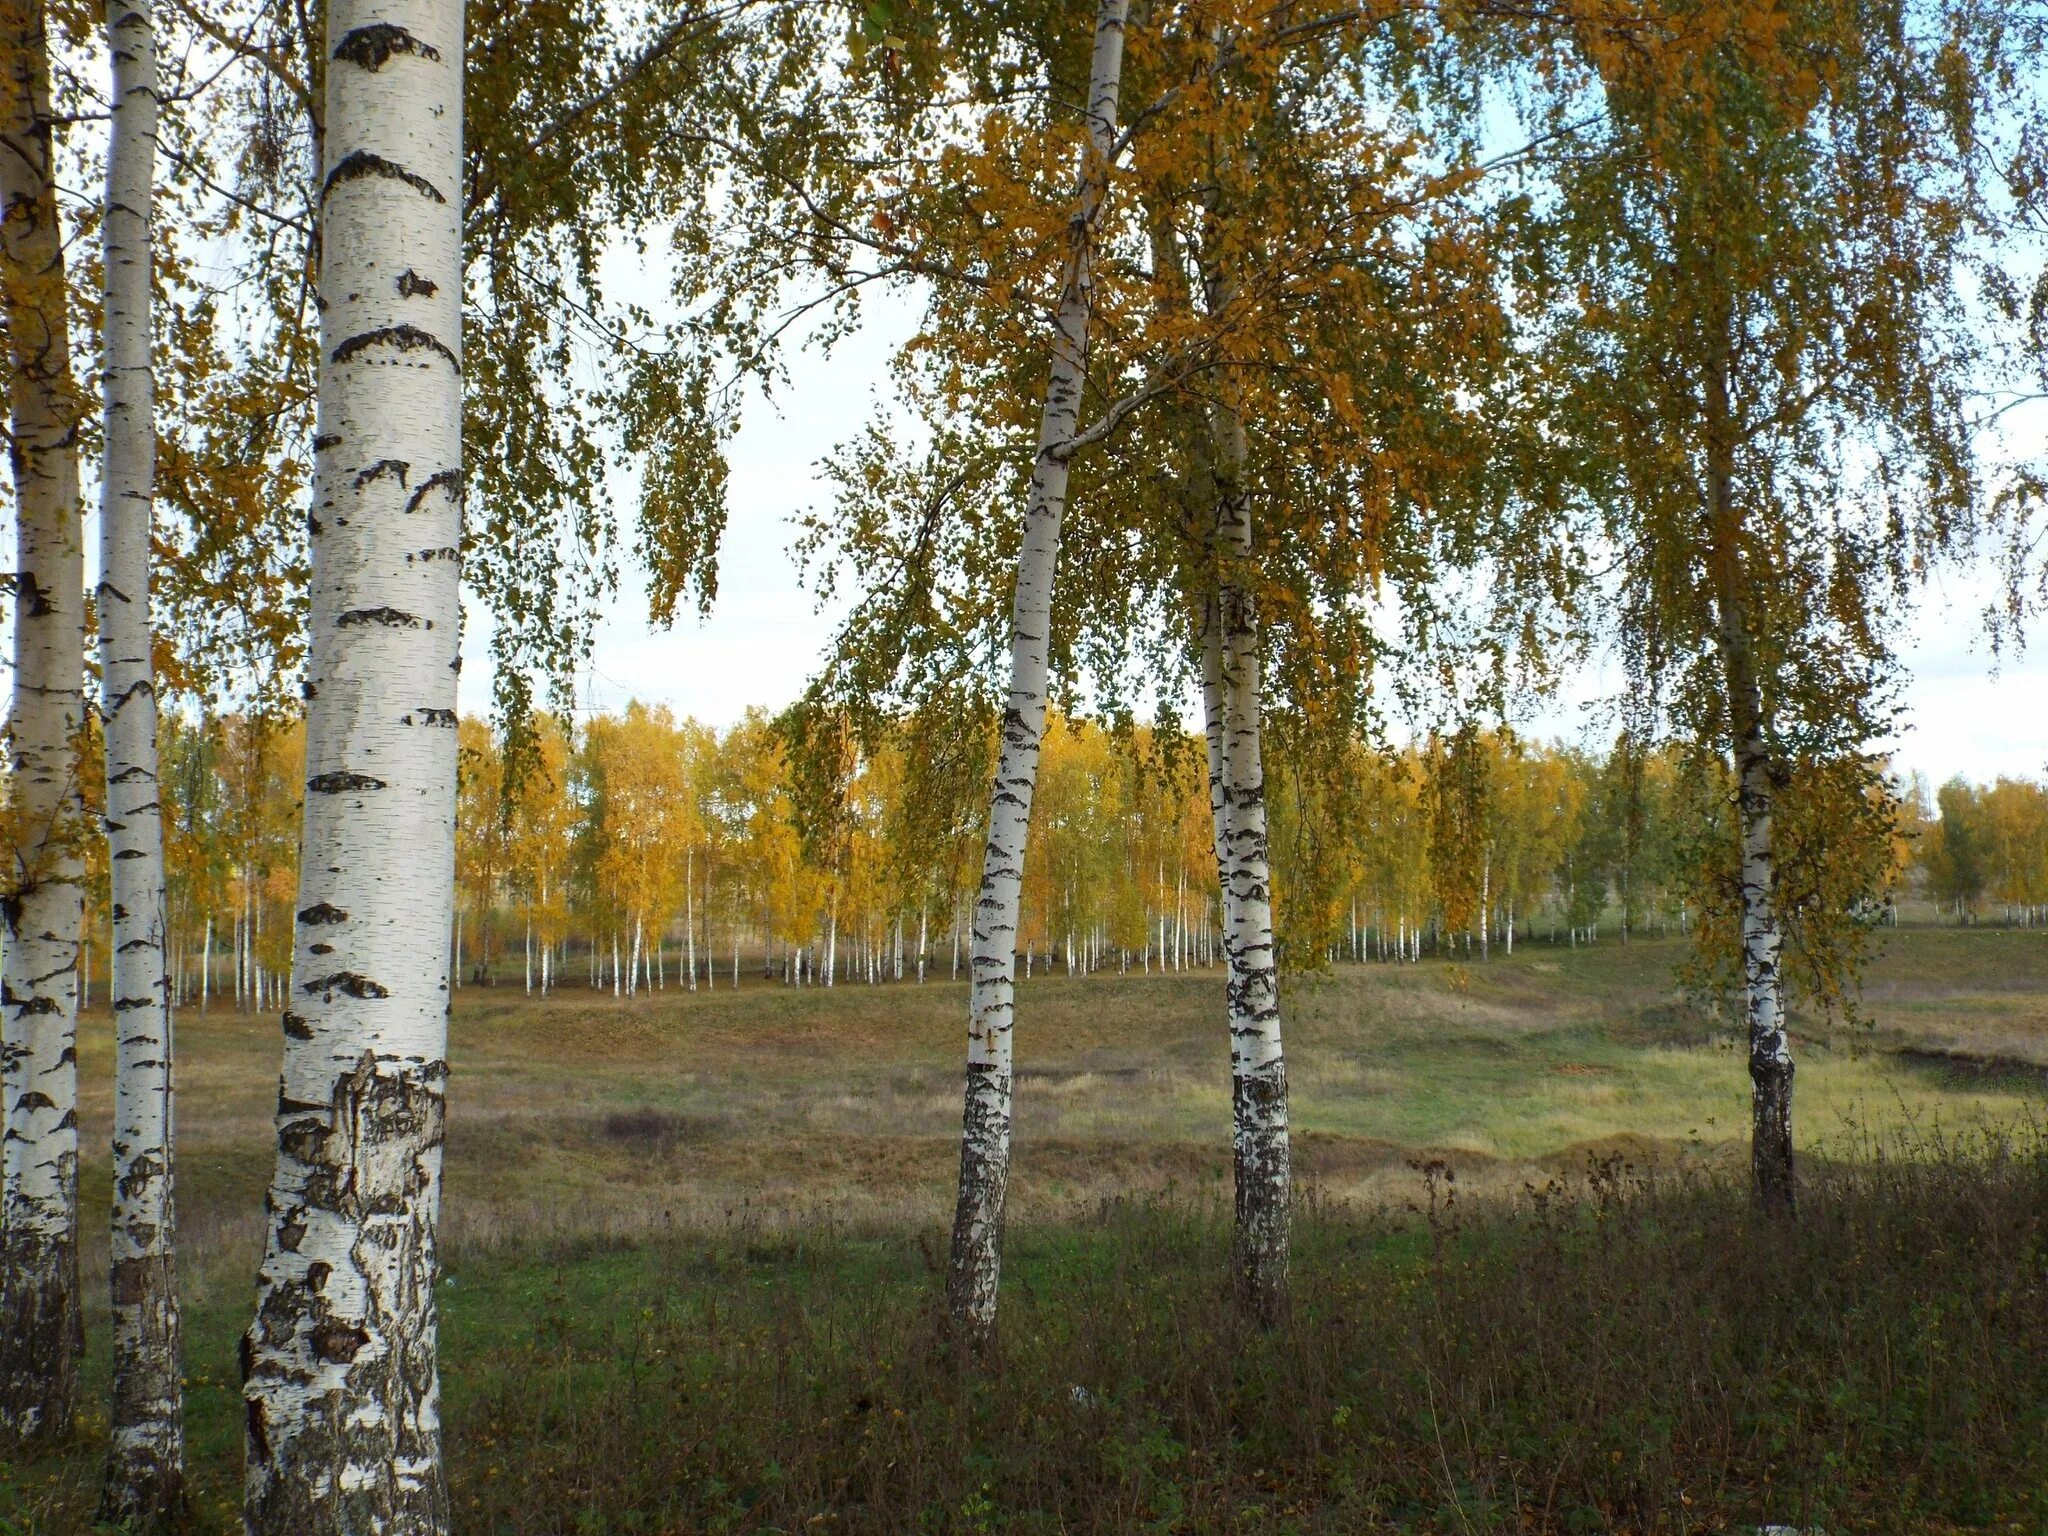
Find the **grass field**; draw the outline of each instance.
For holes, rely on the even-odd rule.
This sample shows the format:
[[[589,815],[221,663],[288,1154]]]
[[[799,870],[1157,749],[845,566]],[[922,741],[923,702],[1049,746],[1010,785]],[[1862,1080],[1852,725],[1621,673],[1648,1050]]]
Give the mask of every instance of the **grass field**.
[[[1868,1030],[1798,1021],[1798,1119],[1814,1183],[1807,1234],[1777,1252],[1738,1198],[1748,1084],[1734,1039],[1672,988],[1676,944],[1531,945],[1489,964],[1346,968],[1292,983],[1286,1001],[1297,1159],[1305,1193],[1297,1319],[1277,1337],[1241,1337],[1219,1298],[1230,1118],[1219,974],[1035,979],[1021,993],[1017,1160],[1004,1361],[984,1380],[938,1351],[931,1305],[954,1177],[965,988],[951,984],[659,993],[624,1002],[578,990],[531,1000],[516,986],[463,989],[455,1005],[445,1217],[444,1362],[457,1529],[565,1532],[830,1529],[1225,1531],[1727,1529],[1733,1520],[1822,1512],[1836,1529],[2048,1528],[2039,1121],[2048,1075],[2048,934],[1983,930],[1897,933],[1867,979]],[[196,1528],[230,1529],[240,1453],[233,1342],[251,1303],[279,1048],[275,1020],[219,1011],[181,1016],[180,1188]],[[88,1420],[70,1453],[0,1472],[0,1532],[86,1530],[100,1430]],[[104,1224],[110,1047],[102,1017],[82,1050],[88,1236]],[[1532,1327],[1556,1339],[1558,1377],[1508,1391]],[[1797,1314],[1795,1348],[1754,1317],[1782,1304]],[[1984,1159],[1972,1127],[2003,1126],[2011,1153]],[[1927,1167],[1872,1162],[1877,1146],[1908,1147]],[[89,1295],[103,1287],[103,1240],[88,1246]],[[1918,1494],[1877,1498],[1894,1472]],[[1840,1319],[1875,1308],[1854,1338]]]

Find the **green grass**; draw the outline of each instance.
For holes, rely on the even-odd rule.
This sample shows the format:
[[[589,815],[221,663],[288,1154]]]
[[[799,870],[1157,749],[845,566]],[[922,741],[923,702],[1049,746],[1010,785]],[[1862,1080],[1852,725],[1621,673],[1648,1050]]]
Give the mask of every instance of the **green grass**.
[[[1219,974],[1036,979],[1021,993],[1018,1168],[1000,1364],[983,1377],[948,1354],[933,1311],[954,1167],[964,990],[956,985],[659,994],[636,1000],[465,988],[455,1009],[442,1329],[456,1528],[480,1531],[1297,1531],[1718,1530],[1768,1517],[1848,1529],[2044,1528],[2048,1464],[2042,1234],[2048,1179],[2034,1126],[2048,1054],[2048,936],[1984,930],[1899,934],[1870,972],[1867,1031],[1796,1021],[1806,1218],[1789,1245],[1754,1228],[1739,1187],[1747,1082],[1732,1038],[1672,990],[1673,943],[1522,948],[1489,964],[1348,968],[1291,984],[1286,1001],[1304,1208],[1294,1322],[1273,1336],[1242,1335],[1220,1295],[1229,1146]],[[250,1309],[278,1048],[274,1022],[219,1012],[181,1019],[181,1176],[195,1529],[231,1530],[241,1450],[233,1343]],[[68,1452],[0,1472],[0,1531],[77,1532],[90,1505],[102,1431],[89,1415]],[[88,1236],[104,1222],[108,1048],[102,1019],[85,1047]],[[1977,1125],[2006,1127],[2003,1153],[1971,1139]],[[103,1287],[104,1246],[87,1254],[91,1297]]]

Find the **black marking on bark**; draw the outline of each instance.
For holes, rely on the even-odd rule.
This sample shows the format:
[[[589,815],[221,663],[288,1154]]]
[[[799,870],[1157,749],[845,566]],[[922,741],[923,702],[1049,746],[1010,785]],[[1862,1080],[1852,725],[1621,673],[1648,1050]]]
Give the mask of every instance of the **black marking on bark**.
[[[353,29],[335,46],[332,56],[335,60],[354,63],[374,73],[395,56],[402,54],[412,55],[429,62],[437,62],[442,58],[439,50],[419,40],[405,27],[388,22],[378,22]]]
[[[308,1229],[306,1224],[296,1211],[280,1222],[278,1231],[280,1247],[289,1253],[297,1251]]]
[[[318,925],[335,924],[347,921],[349,913],[324,902],[303,910],[297,914],[299,923],[307,925]]]
[[[448,490],[459,506],[463,495],[462,472],[458,469],[450,469],[438,473],[423,482],[409,499],[406,508],[407,514],[417,511],[427,497],[438,488]]]
[[[310,1332],[309,1339],[315,1354],[330,1362],[344,1365],[352,1363],[357,1354],[371,1342],[369,1333],[360,1327],[329,1320],[315,1325]]]
[[[371,1000],[388,998],[390,994],[388,989],[373,980],[353,972],[340,972],[329,976],[311,980],[303,984],[301,990],[309,994],[320,994],[325,999],[331,999],[333,992],[338,991],[353,998]]]
[[[420,296],[431,297],[438,292],[438,284],[421,277],[409,267],[397,280],[397,287],[401,296],[406,297]]]
[[[287,1010],[283,1015],[282,1022],[283,1030],[287,1037],[303,1041],[309,1041],[314,1038],[314,1033],[309,1022],[302,1016]]]
[[[121,861],[143,858],[146,856],[142,850],[132,849],[125,849],[114,853],[114,860]]]
[[[310,680],[302,682],[302,696],[305,700],[310,702],[318,697],[318,686]]]
[[[422,711],[422,721],[423,725],[450,728],[456,728],[458,723],[457,713],[453,709],[431,708]]]
[[[401,352],[426,349],[438,353],[460,372],[461,366],[456,354],[439,339],[415,326],[400,324],[363,333],[345,340],[334,351],[330,360],[338,364],[350,361],[364,352],[379,346],[389,346]]]
[[[336,622],[338,628],[356,627],[371,624],[377,624],[397,628],[432,628],[431,622],[424,623],[418,616],[390,607],[352,610],[340,615]]]
[[[354,485],[359,492],[382,475],[389,473],[397,477],[402,489],[406,487],[411,466],[409,461],[388,458],[379,461],[362,470],[356,475]]]
[[[117,1260],[110,1267],[110,1292],[112,1302],[118,1306],[138,1306],[148,1299],[151,1287],[149,1283],[155,1266],[151,1259],[130,1257]]]
[[[441,546],[443,547],[420,550],[416,555],[408,555],[408,563],[415,561],[430,563],[438,559],[452,561],[459,560],[459,550],[453,546]]]
[[[15,1107],[22,1111],[30,1111],[56,1108],[55,1101],[47,1095],[37,1090],[31,1090],[19,1094],[15,1101]]]
[[[328,450],[340,445],[344,439],[338,434],[323,434],[316,436],[313,442],[313,448],[316,453]]]
[[[11,582],[16,597],[30,617],[46,617],[54,611],[47,595],[48,590],[40,584],[32,572],[17,572]]]
[[[336,947],[326,943],[316,943],[310,946],[310,953],[316,955],[328,955],[336,952]]]
[[[367,178],[376,178],[403,182],[438,204],[445,204],[447,200],[444,194],[428,179],[370,151],[357,150],[338,163],[330,173],[323,187],[323,198],[344,182]]]
[[[346,771],[338,771],[316,776],[306,782],[309,792],[328,794],[381,790],[387,787],[385,782],[368,775]]]

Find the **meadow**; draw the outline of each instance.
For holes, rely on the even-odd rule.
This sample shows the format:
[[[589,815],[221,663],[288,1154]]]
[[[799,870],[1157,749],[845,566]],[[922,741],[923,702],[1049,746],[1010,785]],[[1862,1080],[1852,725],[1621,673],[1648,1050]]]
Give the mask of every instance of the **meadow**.
[[[1743,1193],[1748,1079],[1730,1029],[1675,990],[1676,941],[1524,946],[1486,962],[1344,967],[1291,981],[1286,1000],[1300,1204],[1295,1315],[1271,1334],[1243,1330],[1225,1301],[1230,1112],[1218,973],[1039,977],[1021,986],[1016,1173],[1000,1353],[978,1367],[946,1344],[937,1295],[956,1164],[964,984],[786,988],[744,974],[740,989],[528,997],[515,980],[459,990],[454,1007],[441,1303],[446,1420],[456,1529],[493,1532],[898,1531],[1723,1531],[1775,1520],[1842,1530],[2048,1529],[2048,1147],[2048,934],[1989,928],[1892,933],[1865,983],[1866,1028],[1799,1017],[1797,1092],[1807,1188],[1796,1228],[1755,1219]],[[220,1008],[180,1015],[179,1186],[194,1530],[234,1530],[241,1451],[235,1340],[250,1311],[279,1047],[275,1019]],[[105,1428],[89,1417],[65,1453],[0,1471],[0,1532],[86,1531]],[[82,1061],[88,1292],[102,1310],[111,1050],[103,1017],[87,1020]],[[88,1343],[103,1398],[104,1320]]]

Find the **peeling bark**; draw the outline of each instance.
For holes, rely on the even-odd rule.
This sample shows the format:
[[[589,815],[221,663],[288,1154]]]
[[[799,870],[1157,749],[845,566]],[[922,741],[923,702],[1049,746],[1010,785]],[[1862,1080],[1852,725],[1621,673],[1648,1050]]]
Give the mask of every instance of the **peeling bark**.
[[[111,1260],[113,1371],[109,1453],[99,1519],[133,1529],[161,1528],[175,1520],[182,1503],[183,1435],[173,1187],[171,1002],[166,950],[167,917],[152,648],[150,547],[155,473],[151,222],[157,113],[157,77],[150,0],[109,0],[106,23],[113,71],[113,111],[104,230],[105,440],[101,495],[101,577],[98,594],[113,941],[110,981],[116,1043]]]
[[[1023,869],[1045,719],[1053,590],[1071,454],[1084,390],[1099,216],[1106,197],[1118,106],[1128,0],[1099,0],[1088,99],[1089,147],[1084,151],[1069,228],[1065,271],[1013,603],[1011,671],[971,946],[969,1039],[959,1183],[948,1276],[951,1316],[972,1338],[987,1340],[995,1325],[1011,1142],[1016,943]]]
[[[83,1330],[78,1277],[76,1046],[82,901],[82,808],[74,743],[83,725],[84,580],[77,444],[82,405],[72,372],[66,310],[67,289],[55,194],[47,16],[44,0],[0,0],[0,283],[12,375],[8,392],[17,540],[14,625],[14,684],[8,743],[12,771],[7,868],[0,903],[8,930],[0,975],[0,1388],[0,1443],[46,1443],[71,1432]]]
[[[405,475],[364,471],[400,462],[419,483],[459,487],[461,406],[459,210],[427,189],[460,185],[462,12],[457,0],[333,0],[324,124],[336,167],[384,162],[405,173],[330,176],[322,194],[322,346],[315,500],[345,510],[314,536],[307,760],[297,947],[278,1113],[278,1154],[256,1318],[243,1343],[247,1463],[245,1519],[252,1536],[442,1533],[449,1521],[440,1440],[434,1292],[454,894],[455,735],[440,724],[455,707],[458,564],[412,558],[418,549],[460,546],[460,498],[408,494]]]

